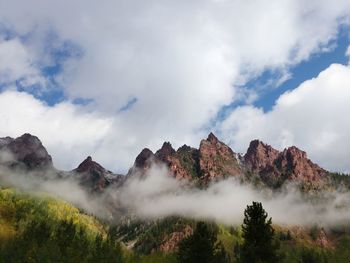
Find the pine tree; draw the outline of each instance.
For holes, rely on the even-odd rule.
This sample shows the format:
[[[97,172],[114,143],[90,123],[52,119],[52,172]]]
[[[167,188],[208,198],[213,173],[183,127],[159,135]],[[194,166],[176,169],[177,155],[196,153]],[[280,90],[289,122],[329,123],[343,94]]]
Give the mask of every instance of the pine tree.
[[[245,217],[242,226],[244,242],[240,250],[240,259],[242,263],[274,263],[279,262],[279,259],[277,251],[278,250],[278,246],[274,239],[274,230],[272,227],[272,220],[270,217],[268,220],[268,215],[262,206],[262,204],[258,202],[253,202],[253,204],[247,207],[244,212]]]

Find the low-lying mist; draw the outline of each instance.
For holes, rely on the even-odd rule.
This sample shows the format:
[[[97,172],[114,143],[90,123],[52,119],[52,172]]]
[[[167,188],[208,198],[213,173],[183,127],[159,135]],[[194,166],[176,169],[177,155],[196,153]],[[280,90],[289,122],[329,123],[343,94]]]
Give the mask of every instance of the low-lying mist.
[[[229,225],[237,225],[242,223],[244,210],[246,206],[254,201],[262,202],[265,209],[272,218],[274,223],[280,224],[297,225],[301,225],[305,226],[317,224],[325,226],[337,225],[350,222],[350,193],[345,193],[335,192],[324,194],[321,200],[307,200],[296,187],[291,185],[278,192],[273,192],[266,189],[257,189],[252,186],[240,183],[237,179],[232,178],[213,183],[205,189],[192,188],[168,175],[166,168],[153,166],[144,178],[136,178],[129,180],[125,186],[118,191],[114,192],[114,196],[118,198],[126,207],[131,208],[134,213],[143,218],[155,219],[172,215],[182,216],[195,219],[207,219],[212,220]]]
[[[79,184],[72,173],[68,177],[58,178],[52,175],[53,171],[47,171],[45,175],[20,171],[15,171],[4,168],[0,169],[0,185],[12,186],[31,193],[49,193],[65,200],[96,216],[111,220],[111,215],[114,214],[114,220],[118,221],[118,217],[130,215],[147,220],[157,219],[169,216],[181,216],[194,219],[212,220],[229,225],[237,225],[242,224],[244,208],[253,201],[261,201],[265,209],[272,218],[273,222],[277,224],[310,226],[316,224],[326,227],[340,225],[350,222],[350,193],[330,192],[322,194],[322,199],[310,200],[300,193],[296,187],[290,186],[276,192],[266,189],[257,189],[232,178],[210,184],[206,189],[200,189],[192,186],[186,182],[177,180],[170,175],[166,167],[153,165],[144,176],[130,176],[122,186],[116,187],[112,186],[107,188],[103,194],[93,194]]]
[[[43,195],[45,196],[49,195],[63,200],[73,204],[79,208],[87,212],[101,217],[106,218],[109,214],[104,206],[101,206],[102,202],[102,196],[96,196],[92,197],[74,178],[61,178],[57,177],[57,173],[55,171],[49,170],[37,172],[25,172],[20,169],[9,169],[5,167],[0,167],[0,186],[5,187],[13,187],[34,195],[39,197]]]

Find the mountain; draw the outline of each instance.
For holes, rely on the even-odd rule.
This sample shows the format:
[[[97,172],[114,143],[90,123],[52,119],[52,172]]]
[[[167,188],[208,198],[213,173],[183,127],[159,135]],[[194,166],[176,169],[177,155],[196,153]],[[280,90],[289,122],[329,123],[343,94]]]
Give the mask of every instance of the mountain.
[[[225,178],[229,176],[239,176],[243,174],[243,168],[240,164],[236,153],[233,152],[232,149],[222,142],[212,133],[210,133],[207,139],[201,141],[199,148],[199,165],[202,176],[206,183],[207,182],[220,179]]]
[[[75,169],[69,172],[65,172],[65,176],[73,176],[80,184],[94,192],[101,192],[110,185],[121,184],[125,179],[137,175],[144,176],[153,164],[164,165],[169,169],[171,175],[177,179],[190,181],[203,185],[229,177],[236,177],[244,180],[252,176],[257,178],[266,185],[274,188],[279,187],[286,182],[291,182],[311,185],[314,189],[327,184],[329,173],[310,160],[305,152],[293,146],[280,151],[258,140],[253,140],[250,144],[247,151],[243,156],[234,152],[230,147],[218,139],[214,134],[210,133],[207,138],[201,141],[198,149],[185,145],[175,150],[169,142],[165,142],[160,149],[153,153],[150,149],[144,148],[136,158],[133,166],[125,176],[113,173],[88,157]],[[35,135],[25,134],[15,139],[8,137],[0,138],[1,164],[11,168],[17,167],[34,170],[54,169],[51,157],[39,139]]]
[[[106,169],[96,162],[89,156],[74,170],[66,172],[55,169],[51,157],[42,143],[39,138],[27,133],[17,138],[8,137],[0,138],[0,165],[4,166],[11,169],[15,168],[25,170],[36,172],[42,176],[46,171],[50,171],[50,178],[70,177],[78,181],[83,186],[93,192],[102,192],[108,185],[121,182],[124,178],[122,175],[114,174]],[[56,174],[56,176],[51,176]]]
[[[327,183],[329,173],[310,160],[305,152],[294,146],[287,148],[282,151],[278,151],[269,145],[257,140],[253,140],[250,144],[247,151],[243,156],[234,152],[230,147],[221,141],[211,132],[207,138],[201,141],[198,149],[185,145],[176,150],[172,146],[169,142],[165,142],[161,148],[155,154],[148,149],[143,149],[136,159],[133,166],[129,171],[128,175],[139,173],[144,174],[150,168],[153,163],[166,165],[174,177],[178,179],[183,179],[196,181],[204,185],[214,181],[229,177],[236,177],[242,179],[252,175],[256,177],[269,187],[279,187],[286,181],[303,184],[310,184],[314,187],[320,187]]]
[[[27,133],[15,139],[10,137],[0,138],[0,146],[1,156],[0,160],[1,164],[13,168],[23,168],[32,170],[35,169],[49,169],[53,168],[52,159],[45,148],[37,137]]]
[[[307,153],[294,146],[285,149],[281,152],[258,140],[254,140],[250,144],[246,154],[244,156],[244,164],[246,169],[252,173],[259,175],[260,178],[270,186],[278,186],[284,183],[286,180],[301,183],[312,183],[315,185],[322,185],[325,181],[327,177],[327,171],[321,168],[316,164],[307,158]]]
[[[19,247],[4,247],[11,255],[21,247],[22,233],[40,237],[42,226],[48,227],[54,237],[58,233],[57,243],[66,244],[65,236],[59,235],[61,226],[70,226],[69,220],[75,222],[87,233],[82,236],[82,242],[89,242],[100,251],[99,239],[90,238],[90,235],[106,234],[105,224],[115,224],[108,227],[113,230],[114,239],[123,243],[128,250],[127,255],[138,255],[146,261],[131,260],[125,262],[176,262],[175,253],[181,241],[192,234],[196,224],[196,220],[179,217],[162,217],[154,220],[135,217],[120,201],[120,195],[115,199],[108,197],[118,191],[113,186],[119,187],[135,176],[147,176],[153,165],[162,165],[168,168],[170,176],[194,186],[206,187],[209,183],[231,177],[250,183],[252,177],[273,190],[289,181],[313,189],[328,186],[331,179],[335,178],[333,187],[338,189],[342,184],[348,192],[350,188],[349,176],[335,176],[311,161],[305,152],[293,146],[280,151],[258,140],[253,140],[249,145],[247,152],[243,155],[238,154],[211,132],[206,139],[201,140],[198,148],[184,145],[175,150],[170,142],[165,142],[160,149],[154,152],[146,148],[141,151],[126,176],[112,173],[89,156],[71,171],[60,171],[54,168],[51,157],[41,142],[36,136],[25,134],[17,138],[0,138],[0,164],[10,169],[23,169],[41,174],[48,170],[56,174],[58,179],[70,178],[77,181],[90,195],[91,201],[100,200],[100,204],[111,213],[111,220],[104,218],[102,225],[95,217],[86,216],[81,210],[69,204],[54,201],[38,195],[34,196],[19,194],[10,189],[0,188],[0,241],[6,244],[20,244]],[[286,254],[287,262],[299,262],[302,254],[309,250],[316,254],[320,251],[330,259],[328,262],[345,262],[349,255],[350,233],[347,226],[325,229],[320,226],[308,227],[275,225],[276,237],[282,245],[281,249]],[[234,255],[242,242],[240,227],[230,227],[211,223],[213,228],[217,230],[219,240],[234,262]],[[29,249],[37,247],[35,238],[23,239],[31,241]],[[80,240],[72,245],[83,244]],[[86,248],[79,249],[71,250],[76,252]],[[54,242],[54,247],[61,247]],[[112,191],[105,191],[108,187]],[[8,242],[13,239],[17,242]],[[89,237],[86,241],[85,235]]]
[[[91,156],[88,156],[78,167],[71,172],[74,174],[75,179],[77,179],[80,184],[95,192],[101,192],[107,187],[111,184],[120,182],[124,179],[122,175],[114,174],[110,171],[106,169],[96,162],[92,160]]]

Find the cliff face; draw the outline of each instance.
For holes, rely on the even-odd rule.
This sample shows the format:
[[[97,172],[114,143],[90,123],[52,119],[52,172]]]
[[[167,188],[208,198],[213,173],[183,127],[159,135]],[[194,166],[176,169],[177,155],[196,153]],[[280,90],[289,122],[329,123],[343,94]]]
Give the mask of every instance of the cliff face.
[[[244,162],[246,166],[246,168],[254,173],[259,173],[266,169],[266,168],[274,165],[274,161],[275,161],[279,154],[279,151],[266,144],[265,144],[258,140],[253,140],[250,144],[248,148],[247,152],[244,156]]]
[[[226,145],[222,142],[218,140],[213,133],[210,133],[207,139],[201,141],[199,149],[199,163],[200,169],[203,179],[207,182],[214,180],[222,179],[231,176],[238,176],[243,174],[241,165],[240,166],[235,153]]]
[[[280,152],[270,146],[259,141],[256,140],[251,142],[247,152],[244,156],[244,163],[247,170],[258,175],[269,185],[280,184],[287,180],[295,182],[318,184],[322,184],[322,182],[325,178],[326,171],[308,159],[306,152],[302,151],[294,146],[287,148]]]

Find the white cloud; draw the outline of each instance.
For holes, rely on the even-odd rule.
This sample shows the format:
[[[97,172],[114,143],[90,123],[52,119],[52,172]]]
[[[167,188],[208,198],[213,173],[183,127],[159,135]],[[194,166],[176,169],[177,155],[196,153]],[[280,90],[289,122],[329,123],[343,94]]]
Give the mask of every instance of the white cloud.
[[[0,37],[0,84],[5,85],[9,85],[13,84],[16,80],[20,80],[20,84],[25,87],[36,84],[44,85],[44,79],[41,75],[40,72],[34,64],[34,58],[30,54],[26,46],[21,43],[19,39],[15,38],[10,40],[2,40]]]
[[[81,109],[113,120],[113,124],[95,148],[95,154],[106,164],[113,164],[111,168],[118,167],[118,161],[124,170],[130,165],[138,151],[145,146],[155,149],[165,140],[170,140],[177,146],[184,143],[196,145],[203,134],[203,129],[214,118],[221,107],[242,96],[235,86],[268,68],[282,72],[282,76],[288,76],[288,67],[308,58],[311,53],[322,51],[336,35],[338,27],[350,13],[350,2],[344,0],[332,1],[296,1],[292,0],[238,1],[106,1],[102,2],[86,1],[53,1],[35,0],[30,2],[0,0],[0,21],[20,35],[30,35],[30,41],[22,43],[39,62],[46,57],[47,32],[55,32],[60,40],[68,40],[80,46],[85,53],[80,60],[68,60],[63,65],[63,71],[57,79],[62,84],[69,99],[79,97],[95,99],[92,104]],[[122,113],[118,112],[133,96],[138,99],[130,110]],[[62,130],[59,136],[63,140],[71,135],[68,131]],[[36,128],[36,120],[30,128],[38,132],[45,127]],[[91,136],[82,136],[88,145]],[[82,156],[84,148],[75,148]],[[252,100],[257,94],[253,92],[248,96]],[[47,136],[45,140],[49,145],[52,139]],[[20,130],[30,129],[21,124]],[[72,157],[71,162],[77,163],[76,157]],[[7,129],[0,128],[4,135]],[[61,157],[53,153],[55,159]],[[81,133],[86,133],[82,127]]]
[[[40,102],[30,95],[21,92],[8,91],[0,94],[0,125],[1,129],[0,134],[1,137],[10,135],[16,137],[28,132],[38,136],[42,140],[44,145],[53,156],[55,164],[60,168],[71,168],[84,158],[89,154],[93,153],[100,142],[108,132],[112,125],[112,120],[100,117],[92,113],[85,113],[77,106],[67,103],[60,103],[53,107],[49,107]]]
[[[227,119],[221,124],[219,128],[224,138],[231,138],[230,145],[239,151],[245,151],[250,139],[259,138],[266,142],[270,143],[277,148],[282,149],[287,146],[296,145],[308,152],[311,158],[325,168],[336,171],[350,171],[349,159],[350,153],[350,122],[348,117],[350,96],[350,67],[338,64],[334,64],[322,72],[317,77],[304,82],[299,87],[280,96],[272,110],[266,113],[259,109],[252,106],[241,107],[233,111]]]

